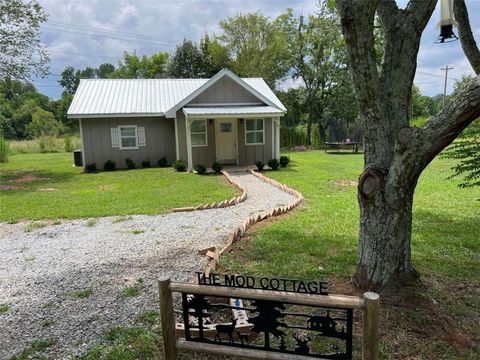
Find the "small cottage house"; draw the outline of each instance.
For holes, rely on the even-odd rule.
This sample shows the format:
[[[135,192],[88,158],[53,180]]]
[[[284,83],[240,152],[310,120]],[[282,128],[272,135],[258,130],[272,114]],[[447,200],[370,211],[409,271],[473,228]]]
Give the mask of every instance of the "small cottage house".
[[[68,112],[68,117],[79,119],[83,165],[95,163],[100,169],[107,160],[115,161],[118,167],[125,167],[125,159],[129,158],[138,164],[147,160],[154,164],[164,156],[169,162],[182,159],[186,161],[190,171],[197,163],[209,167],[215,161],[225,164],[250,165],[259,160],[265,163],[272,158],[280,158],[280,118],[287,110],[262,78],[241,78],[225,68],[210,79],[89,79],[81,80]]]

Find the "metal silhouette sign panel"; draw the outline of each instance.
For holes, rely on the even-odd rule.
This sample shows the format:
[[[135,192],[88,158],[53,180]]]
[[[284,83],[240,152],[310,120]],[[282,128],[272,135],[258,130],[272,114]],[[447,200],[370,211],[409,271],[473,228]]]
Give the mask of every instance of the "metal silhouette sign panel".
[[[263,300],[244,297],[232,298],[183,293],[182,292],[182,317],[185,340],[191,342],[208,343],[206,344],[262,350],[295,355],[301,355],[326,359],[352,359],[352,342],[353,310],[343,308],[302,305],[273,300]],[[255,290],[256,286],[263,290],[282,291],[310,294],[325,294],[327,287],[325,282],[304,282],[299,280],[262,278],[264,284],[258,279],[228,275],[210,274],[210,278],[204,278],[198,283],[208,286],[247,287]],[[290,284],[288,289],[284,289],[282,284]],[[277,282],[281,290],[277,290]]]

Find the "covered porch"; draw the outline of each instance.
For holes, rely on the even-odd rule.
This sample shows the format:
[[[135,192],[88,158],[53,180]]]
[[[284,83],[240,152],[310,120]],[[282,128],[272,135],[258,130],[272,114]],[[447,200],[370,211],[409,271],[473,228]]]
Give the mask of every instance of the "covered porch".
[[[215,107],[189,106],[183,108],[183,114],[185,118],[185,128],[188,170],[192,171],[195,165],[200,164],[210,167],[216,161],[225,165],[237,165],[242,166],[251,165],[258,161],[266,162],[273,158],[280,158],[280,117],[284,113],[273,107],[267,106],[229,106]]]

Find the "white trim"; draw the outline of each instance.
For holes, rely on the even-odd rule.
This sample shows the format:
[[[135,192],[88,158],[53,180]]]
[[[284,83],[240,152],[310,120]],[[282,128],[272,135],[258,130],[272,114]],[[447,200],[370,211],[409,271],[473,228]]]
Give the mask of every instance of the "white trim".
[[[195,121],[204,121],[205,127],[205,144],[197,145],[190,145],[194,148],[201,147],[208,147],[208,126],[207,119],[192,119],[188,122],[190,123],[189,125]],[[193,132],[193,134],[202,134],[202,132]],[[192,134],[191,129],[190,131],[190,137]]]
[[[277,121],[275,121],[276,129],[276,137],[275,150],[278,160],[280,157],[280,128],[281,130],[280,122],[280,118],[277,118]]]
[[[278,158],[275,153],[275,131],[274,122],[273,118],[269,119],[271,120],[271,141],[272,157],[278,159]]]
[[[265,118],[257,118],[259,117],[252,119],[246,119],[244,120],[245,124],[244,123],[245,142],[245,146],[258,145],[265,145]],[[261,130],[247,130],[247,120],[262,120],[263,124],[262,129],[262,134],[263,138],[262,143],[247,143],[247,133],[258,132]]]
[[[271,106],[280,110],[285,111],[284,109],[281,109],[275,104],[244,81],[228,69],[223,69],[220,71],[196,90],[165,112],[167,117],[173,117],[176,111],[192,100],[211,86],[224,76],[228,76],[233,80],[239,85],[254,95],[265,103]]]
[[[85,166],[85,152],[84,141],[82,127],[82,123],[81,118],[77,119],[79,120],[80,138],[81,145],[82,157],[82,162],[84,168]]]
[[[206,114],[196,115],[188,114],[190,119],[209,119],[213,117],[216,119],[238,117],[236,118],[246,119],[257,118],[272,117],[280,115],[277,113],[267,113],[245,114],[239,113],[237,114]]]
[[[244,103],[193,103],[188,105],[188,107],[213,107],[232,106],[260,106],[264,104],[261,102],[246,102]]]
[[[67,118],[71,119],[78,118],[81,116],[81,118],[116,118],[137,117],[165,117],[165,113],[112,113],[114,114],[110,113],[102,114],[104,113],[98,113],[96,114],[67,114]]]
[[[178,122],[177,117],[174,118],[175,135],[176,153],[176,160],[180,160],[179,157],[179,139]]]
[[[137,125],[120,125],[118,126],[119,132],[119,149],[122,150],[135,150],[139,149],[138,134],[138,132]],[[135,130],[135,137],[136,145],[133,147],[124,147],[122,144],[122,138],[121,129],[124,128],[132,128],[132,126]],[[132,138],[130,135],[128,138]]]
[[[188,170],[191,171],[193,170],[192,157],[192,151],[190,133],[190,126],[189,121],[187,115],[185,115],[185,126],[186,130],[187,154],[187,158]]]

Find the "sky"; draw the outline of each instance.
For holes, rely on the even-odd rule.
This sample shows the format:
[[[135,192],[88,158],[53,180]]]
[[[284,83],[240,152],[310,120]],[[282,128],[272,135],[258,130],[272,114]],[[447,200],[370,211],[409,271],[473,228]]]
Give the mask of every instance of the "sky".
[[[238,13],[260,11],[271,18],[275,18],[288,8],[292,8],[297,16],[301,14],[308,15],[316,11],[318,1],[314,0],[38,0],[49,16],[48,21],[41,26],[41,39],[51,54],[50,77],[43,79],[33,79],[39,91],[54,98],[58,98],[62,90],[57,81],[63,69],[68,65],[76,68],[95,67],[105,62],[117,65],[124,51],[135,52],[139,55],[149,55],[161,51],[173,52],[176,45],[186,38],[197,42],[206,34],[220,34],[219,22]],[[439,20],[439,4],[423,34],[418,59],[417,72],[415,82],[423,94],[432,96],[443,92],[445,72],[439,69],[447,65],[454,68],[449,71],[447,93],[452,91],[454,82],[465,74],[474,74],[470,65],[464,55],[459,41],[447,44],[434,44],[440,31],[435,27]],[[480,0],[467,0],[472,29],[478,42],[480,42]],[[407,0],[397,0],[399,7],[406,7]],[[281,88],[293,85],[292,80],[287,80]]]

